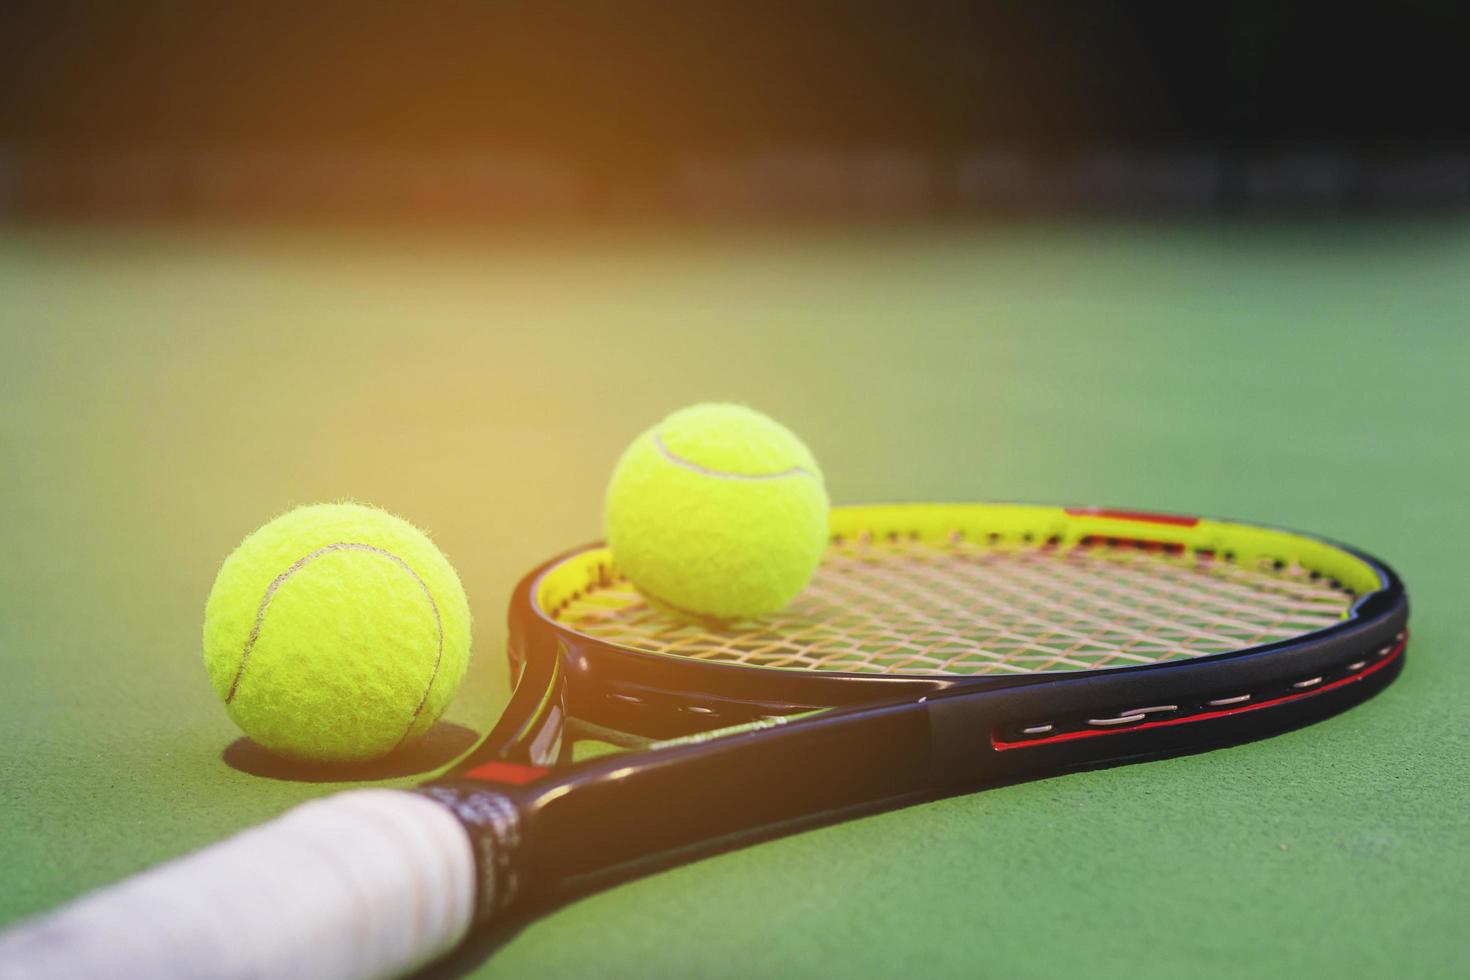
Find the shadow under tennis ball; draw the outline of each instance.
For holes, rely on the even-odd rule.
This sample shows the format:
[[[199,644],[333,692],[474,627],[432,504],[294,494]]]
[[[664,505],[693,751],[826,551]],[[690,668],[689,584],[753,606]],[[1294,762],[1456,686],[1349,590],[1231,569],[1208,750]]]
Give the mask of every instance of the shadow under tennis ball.
[[[273,754],[246,737],[239,738],[225,748],[221,756],[223,763],[237,770],[254,776],[288,781],[322,783],[392,779],[430,772],[450,762],[474,745],[478,737],[474,731],[461,725],[439,721],[422,738],[382,758],[363,763],[313,763],[287,759]]]

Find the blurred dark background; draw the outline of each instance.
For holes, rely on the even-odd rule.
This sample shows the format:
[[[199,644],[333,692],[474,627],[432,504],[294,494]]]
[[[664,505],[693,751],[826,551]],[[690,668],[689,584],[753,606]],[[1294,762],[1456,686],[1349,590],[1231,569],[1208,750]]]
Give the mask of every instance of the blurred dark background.
[[[1250,214],[1433,213],[1470,210],[1470,116],[1464,109],[1467,6],[1418,0],[1388,5],[1245,3],[1228,4],[819,0],[376,2],[205,4],[175,0],[105,2],[8,2],[0,13],[0,218],[138,217],[153,218],[322,217],[486,222],[636,216],[951,216],[1080,212]]]

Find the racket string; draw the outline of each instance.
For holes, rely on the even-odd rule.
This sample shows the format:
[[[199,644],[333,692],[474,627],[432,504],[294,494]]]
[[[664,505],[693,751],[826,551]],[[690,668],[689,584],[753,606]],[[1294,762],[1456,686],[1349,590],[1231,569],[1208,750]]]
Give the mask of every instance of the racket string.
[[[1042,546],[1018,549],[963,539],[940,542],[895,538],[834,542],[810,586],[786,610],[758,621],[722,624],[688,621],[648,603],[627,581],[611,573],[556,612],[560,623],[597,639],[655,653],[765,667],[874,673],[1000,674],[1094,669],[1190,658],[1301,635],[1339,622],[1350,610],[1353,593],[1295,563],[1263,562],[1252,567],[1205,557],[1123,548]]]

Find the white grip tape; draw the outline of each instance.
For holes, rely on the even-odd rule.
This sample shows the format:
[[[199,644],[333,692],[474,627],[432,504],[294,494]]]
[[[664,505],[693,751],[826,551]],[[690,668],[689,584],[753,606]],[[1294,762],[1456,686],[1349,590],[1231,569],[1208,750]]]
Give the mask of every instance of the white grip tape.
[[[78,900],[47,916],[26,922],[0,936],[0,978],[286,978],[361,978],[398,976],[436,958],[460,943],[470,928],[475,900],[475,862],[467,832],[446,808],[416,793],[364,788],[302,805],[275,820]]]

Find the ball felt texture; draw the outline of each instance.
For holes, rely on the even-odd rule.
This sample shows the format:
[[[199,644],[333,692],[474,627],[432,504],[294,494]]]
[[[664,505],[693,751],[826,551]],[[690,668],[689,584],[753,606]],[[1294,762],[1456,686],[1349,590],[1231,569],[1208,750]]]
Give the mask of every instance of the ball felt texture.
[[[252,533],[223,563],[206,603],[203,652],[213,687],[237,725],[260,746],[288,758],[326,762],[362,761],[382,756],[424,734],[442,714],[464,677],[470,645],[470,612],[458,575],[438,548],[412,524],[381,510],[356,503],[307,505],[279,517]]]
[[[781,609],[811,580],[828,540],[828,500],[822,475],[808,447],[782,425],[749,407],[727,404],[701,404],[677,411],[638,437],[618,460],[607,491],[605,517],[606,533],[616,567],[650,599],[679,611],[722,619],[752,618]]]

